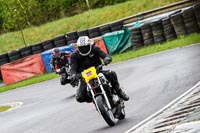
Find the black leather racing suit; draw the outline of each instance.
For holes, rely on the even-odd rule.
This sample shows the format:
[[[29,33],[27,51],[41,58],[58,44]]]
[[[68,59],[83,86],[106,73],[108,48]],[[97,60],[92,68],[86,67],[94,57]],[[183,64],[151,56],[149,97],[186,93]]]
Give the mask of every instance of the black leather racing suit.
[[[76,51],[72,54],[70,58],[71,72],[72,75],[79,74],[84,70],[92,66],[94,66],[96,67],[103,63],[100,61],[100,58],[103,59],[106,57],[112,58],[111,57],[111,56],[106,54],[105,52],[104,52],[98,47],[94,45],[93,44],[90,54],[86,56],[82,56],[78,51]],[[88,96],[87,91],[87,87],[86,83],[82,80],[81,81],[80,87],[77,90],[76,98],[78,102],[90,102],[93,100]],[[106,72],[104,69],[103,73],[106,77],[111,83],[112,85],[116,90],[117,91],[120,89],[118,79],[116,73],[113,71],[107,70]]]
[[[57,69],[61,69],[62,67],[67,66],[65,67],[69,66],[69,63],[68,58],[70,57],[70,53],[61,52],[59,56],[55,56],[53,55],[50,61],[50,65],[53,70],[56,71]],[[58,73],[60,76],[60,81],[61,85],[64,85],[70,83],[71,81],[71,80],[67,78],[71,76],[67,73]]]

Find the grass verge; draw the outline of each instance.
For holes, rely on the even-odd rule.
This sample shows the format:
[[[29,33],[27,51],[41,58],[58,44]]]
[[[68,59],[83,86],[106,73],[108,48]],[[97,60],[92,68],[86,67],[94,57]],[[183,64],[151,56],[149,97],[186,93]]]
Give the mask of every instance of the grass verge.
[[[163,43],[164,44],[156,44],[141,48],[141,49],[135,51],[131,50],[128,51],[124,53],[118,54],[113,56],[113,63],[126,60],[131,59],[138,57],[145,56],[143,55],[148,55],[154,53],[162,51],[179,47],[181,47],[192,44],[199,43],[200,43],[200,34],[194,33],[196,34],[191,34],[186,36],[182,36],[175,40]]]
[[[139,57],[151,54],[158,52],[163,51],[170,49],[176,48],[180,48],[187,45],[198,43],[200,43],[200,34],[196,34],[198,33],[194,34],[191,34],[187,36],[183,36],[175,40],[168,42],[166,42],[162,44],[156,44],[141,48],[141,49],[134,51],[135,50],[130,50],[124,53],[118,54],[113,56],[113,62],[111,63],[114,63],[122,61]],[[55,78],[56,78],[59,76],[53,73],[48,73],[40,76],[34,77],[20,82],[10,85],[0,87],[0,92],[2,92],[17,88],[40,82],[41,82]]]
[[[11,106],[0,106],[0,112],[4,112],[11,108]]]
[[[14,89],[25,86],[30,85],[36,83],[42,82],[45,81],[59,77],[57,74],[51,73],[46,73],[44,74],[39,76],[33,77],[32,78],[21,81],[14,84],[9,85],[0,87],[0,92],[2,92]]]

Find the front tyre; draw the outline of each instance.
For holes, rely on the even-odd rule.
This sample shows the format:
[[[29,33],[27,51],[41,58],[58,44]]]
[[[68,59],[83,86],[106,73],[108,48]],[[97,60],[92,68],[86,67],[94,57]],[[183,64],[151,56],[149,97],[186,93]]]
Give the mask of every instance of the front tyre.
[[[121,111],[121,112],[118,119],[121,120],[125,119],[126,113],[125,114],[125,110],[124,107]]]
[[[112,112],[108,107],[105,100],[102,95],[100,95],[96,97],[96,99],[97,105],[100,111],[102,116],[103,116],[104,120],[106,121],[109,126],[114,126],[115,124],[115,119]]]

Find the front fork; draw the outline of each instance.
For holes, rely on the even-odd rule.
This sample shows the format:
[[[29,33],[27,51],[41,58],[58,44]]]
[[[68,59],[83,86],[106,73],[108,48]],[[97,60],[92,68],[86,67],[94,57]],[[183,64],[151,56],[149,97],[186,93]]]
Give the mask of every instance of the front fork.
[[[106,103],[108,107],[109,110],[111,110],[111,106],[105,91],[102,84],[101,83],[100,79],[98,78],[100,77],[97,77],[98,81],[100,84],[100,88],[103,95],[106,101]],[[91,92],[94,103],[98,112],[101,114],[96,102],[95,95],[92,89],[90,89],[90,93]],[[87,84],[89,88],[91,88],[90,84],[89,83]]]

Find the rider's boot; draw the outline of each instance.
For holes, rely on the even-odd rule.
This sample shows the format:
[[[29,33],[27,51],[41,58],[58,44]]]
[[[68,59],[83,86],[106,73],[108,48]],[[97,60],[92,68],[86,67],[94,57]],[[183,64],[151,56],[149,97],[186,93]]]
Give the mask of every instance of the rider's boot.
[[[117,91],[118,96],[124,100],[124,101],[128,101],[129,100],[129,96],[121,89],[123,88],[119,88]]]

